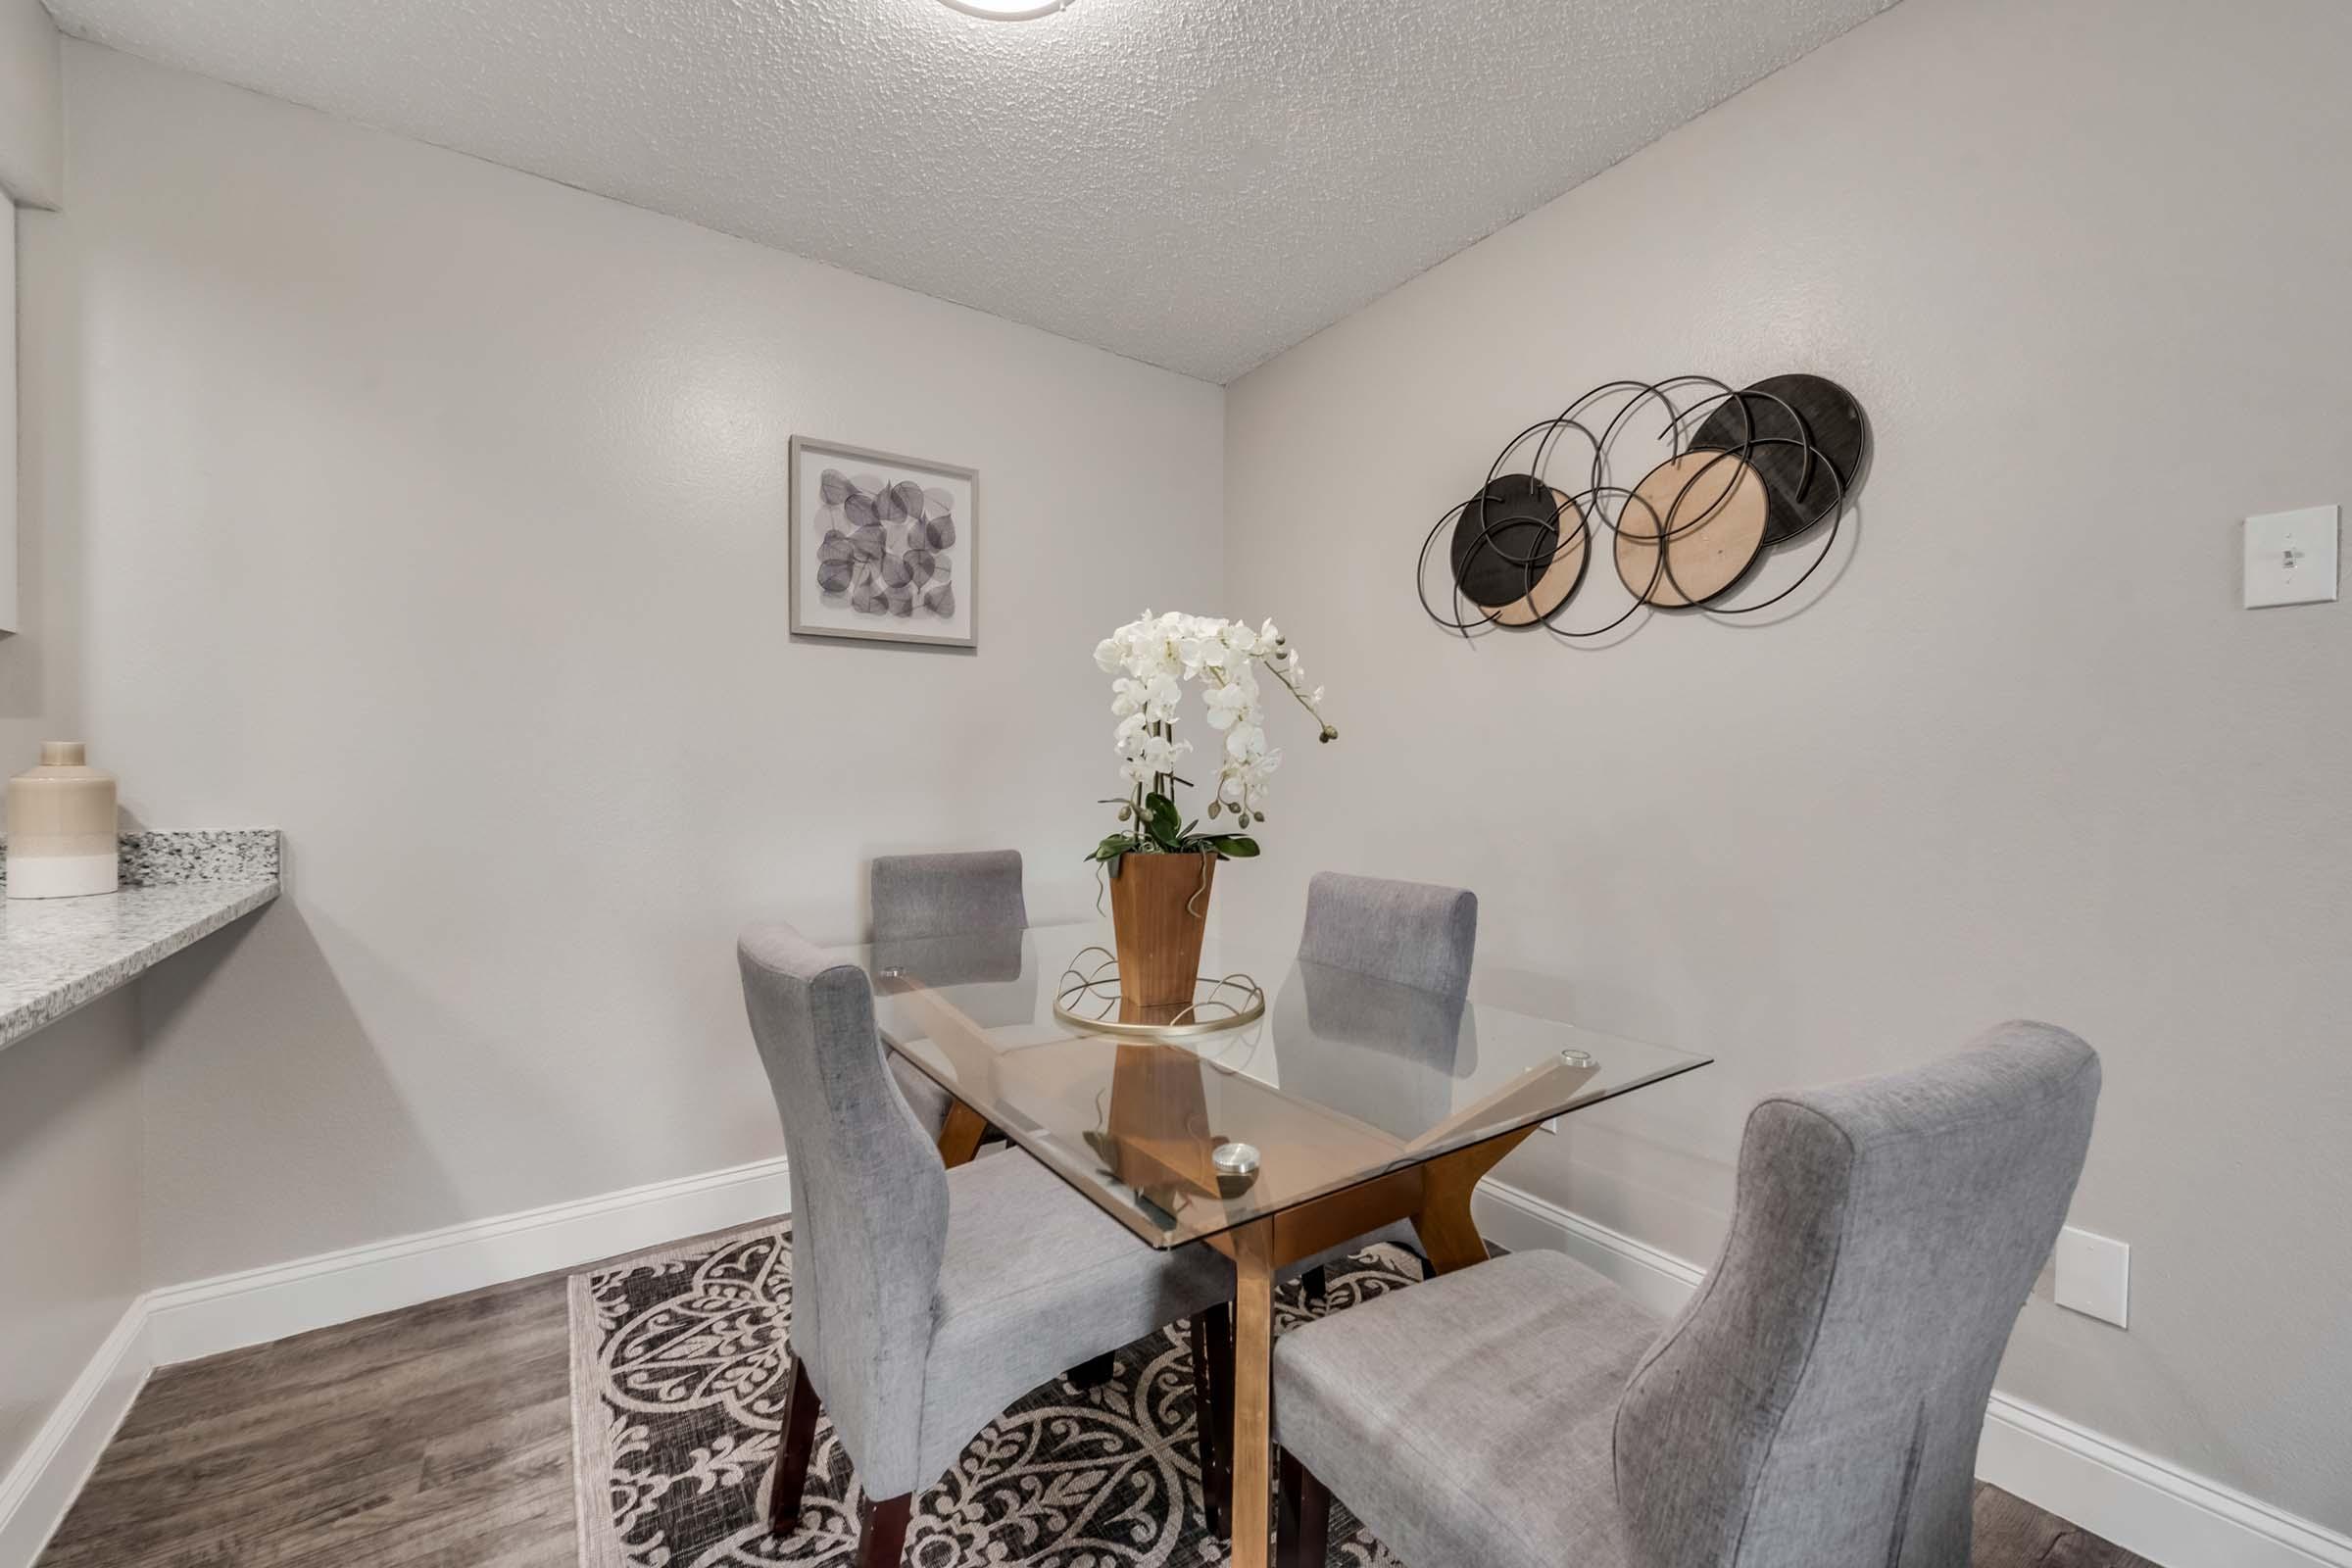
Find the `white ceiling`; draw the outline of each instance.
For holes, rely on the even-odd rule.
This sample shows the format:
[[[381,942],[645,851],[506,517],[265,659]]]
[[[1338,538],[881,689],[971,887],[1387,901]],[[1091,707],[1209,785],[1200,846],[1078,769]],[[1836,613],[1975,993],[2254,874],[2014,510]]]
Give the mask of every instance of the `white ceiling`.
[[[706,224],[1221,384],[1883,9],[1886,0],[1080,0],[1060,15],[1023,24],[973,20],[932,0],[48,0],[69,33]]]

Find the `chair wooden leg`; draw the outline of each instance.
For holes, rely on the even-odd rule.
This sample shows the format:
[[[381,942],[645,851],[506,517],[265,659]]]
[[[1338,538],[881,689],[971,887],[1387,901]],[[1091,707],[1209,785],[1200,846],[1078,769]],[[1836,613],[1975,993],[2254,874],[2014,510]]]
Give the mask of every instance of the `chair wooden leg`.
[[[1110,1382],[1114,1372],[1115,1352],[1109,1352],[1089,1359],[1070,1371],[1067,1376],[1077,1388],[1083,1391],[1100,1388]]]
[[[770,1503],[770,1533],[779,1536],[790,1536],[797,1527],[820,1403],[801,1361],[795,1356],[793,1380],[788,1394],[779,1459]]]
[[[1189,1344],[1196,1409],[1197,1464],[1201,1481],[1203,1504],[1213,1532],[1222,1533],[1218,1526],[1217,1449],[1215,1440],[1217,1405],[1209,1348],[1206,1312],[1195,1314],[1189,1324]]]
[[[1198,1454],[1205,1506],[1212,1534],[1230,1535],[1231,1476],[1230,1449],[1232,1413],[1230,1396],[1232,1345],[1231,1303],[1222,1304],[1195,1315],[1191,1322],[1191,1350],[1194,1365]]]
[[[1275,1527],[1276,1533],[1273,1568],[1295,1568],[1298,1557],[1299,1526],[1304,1469],[1285,1449],[1277,1455]]]
[[[1305,1301],[1311,1307],[1320,1309],[1328,1298],[1328,1275],[1326,1265],[1317,1265],[1301,1274],[1301,1281]]]
[[[906,1494],[877,1502],[870,1497],[862,1499],[859,1509],[859,1539],[856,1563],[858,1568],[901,1568],[911,1510],[912,1494]]]
[[[1209,1345],[1216,1414],[1214,1445],[1218,1488],[1215,1517],[1220,1533],[1230,1537],[1234,1468],[1233,1444],[1235,1389],[1235,1325],[1233,1304],[1221,1302],[1209,1315]]]
[[[1278,1484],[1278,1505],[1279,1568],[1325,1568],[1328,1552],[1330,1492],[1288,1451],[1281,1455]]]

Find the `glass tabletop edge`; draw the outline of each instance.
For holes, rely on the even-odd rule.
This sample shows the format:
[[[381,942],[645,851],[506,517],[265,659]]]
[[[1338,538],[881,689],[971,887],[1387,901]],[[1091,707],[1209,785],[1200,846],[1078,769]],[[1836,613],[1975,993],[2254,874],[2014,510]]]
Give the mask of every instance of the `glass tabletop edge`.
[[[1471,1139],[1315,1187],[1264,1211],[1181,1235],[1152,1227],[1146,1216],[1127,1205],[1104,1201],[1107,1189],[1096,1189],[1081,1181],[1058,1156],[1036,1147],[1020,1128],[990,1121],[991,1128],[1049,1169],[1074,1191],[1156,1250],[1171,1250],[1196,1242],[1203,1244],[1361,1186],[1508,1137],[1715,1063],[1713,1056],[1694,1054],[1565,1107],[1527,1116]],[[883,1043],[895,1056],[909,1063],[958,1102],[985,1116],[918,1056],[883,1033]]]

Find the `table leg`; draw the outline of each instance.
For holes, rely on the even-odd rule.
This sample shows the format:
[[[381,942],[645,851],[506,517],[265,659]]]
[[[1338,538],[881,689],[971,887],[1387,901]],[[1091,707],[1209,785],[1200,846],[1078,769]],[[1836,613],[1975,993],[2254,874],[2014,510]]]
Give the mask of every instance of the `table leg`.
[[[938,1141],[938,1146],[943,1165],[952,1168],[968,1162],[975,1157],[989,1125],[985,1118],[959,1100],[954,1100],[951,1104]]]
[[[1435,1272],[1443,1274],[1485,1261],[1489,1254],[1471,1213],[1471,1199],[1480,1180],[1535,1130],[1530,1128],[1436,1158],[1423,1166],[1423,1207],[1412,1216],[1412,1223]]]
[[[1274,1313],[1273,1221],[1268,1218],[1231,1232],[1236,1278],[1234,1357],[1233,1361],[1232,1531],[1231,1568],[1266,1568],[1269,1556],[1271,1481],[1271,1354]]]

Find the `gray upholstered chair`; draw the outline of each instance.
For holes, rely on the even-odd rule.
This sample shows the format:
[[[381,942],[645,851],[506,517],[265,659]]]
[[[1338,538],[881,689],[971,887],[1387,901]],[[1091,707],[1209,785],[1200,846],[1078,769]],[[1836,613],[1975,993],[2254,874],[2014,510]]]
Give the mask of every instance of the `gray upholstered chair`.
[[[1018,971],[1018,933],[1027,928],[1022,859],[1015,850],[875,857],[870,869],[871,937],[876,946],[989,932],[1003,932],[1012,939],[1014,969]],[[919,1120],[936,1139],[944,1127],[950,1107],[950,1095],[919,1070],[894,1054],[889,1064],[902,1093]]]
[[[1464,1014],[1476,939],[1477,898],[1468,890],[1323,871],[1311,879],[1298,955],[1300,997],[1310,1030],[1292,1029],[1289,1038],[1309,1048],[1281,1054],[1282,1081],[1322,1102],[1381,1124],[1379,1105],[1348,1106],[1348,1084],[1355,1083],[1376,1100],[1403,1073],[1419,1070],[1435,1086],[1450,1079],[1456,1036]],[[1286,1272],[1303,1276],[1310,1298],[1324,1296],[1326,1265],[1375,1243],[1390,1243],[1419,1255],[1418,1239],[1409,1223],[1398,1222],[1301,1261]],[[1385,1059],[1347,1061],[1327,1049],[1334,1040],[1348,1040]],[[1376,983],[1369,1005],[1349,978]],[[1380,1015],[1372,1028],[1347,1020],[1351,1012]],[[1424,1062],[1397,1059],[1415,1053],[1430,1054]],[[1318,1010],[1334,1021],[1316,1023]]]
[[[1476,941],[1477,898],[1463,889],[1322,871],[1311,879],[1298,955],[1299,960],[1396,982],[1459,1002],[1466,998]]]
[[[1321,1565],[1332,1490],[1410,1568],[1964,1568],[1970,1558],[1972,1468],[1991,1384],[2015,1319],[2057,1235],[2084,1159],[2100,1082],[2098,1057],[2077,1037],[2046,1025],[2015,1022],[1922,1069],[1764,1100],[1746,1122],[1730,1237],[1691,1302],[1666,1327],[1598,1275],[1554,1252],[1519,1252],[1377,1300],[1284,1336],[1273,1354],[1286,1563]]]
[[[1005,1156],[945,1169],[884,1066],[866,973],[833,961],[787,926],[751,929],[738,946],[750,1023],[784,1125],[790,1165],[794,1299],[789,1338],[795,1368],[769,1511],[774,1530],[788,1534],[797,1523],[819,1406],[829,1412],[866,1497],[860,1516],[859,1568],[879,1568],[900,1561],[914,1493],[945,1473],[976,1433],[1019,1396],[1067,1368],[1227,1299],[1233,1274],[1222,1258],[1199,1246],[1156,1251],[1033,1159]]]

